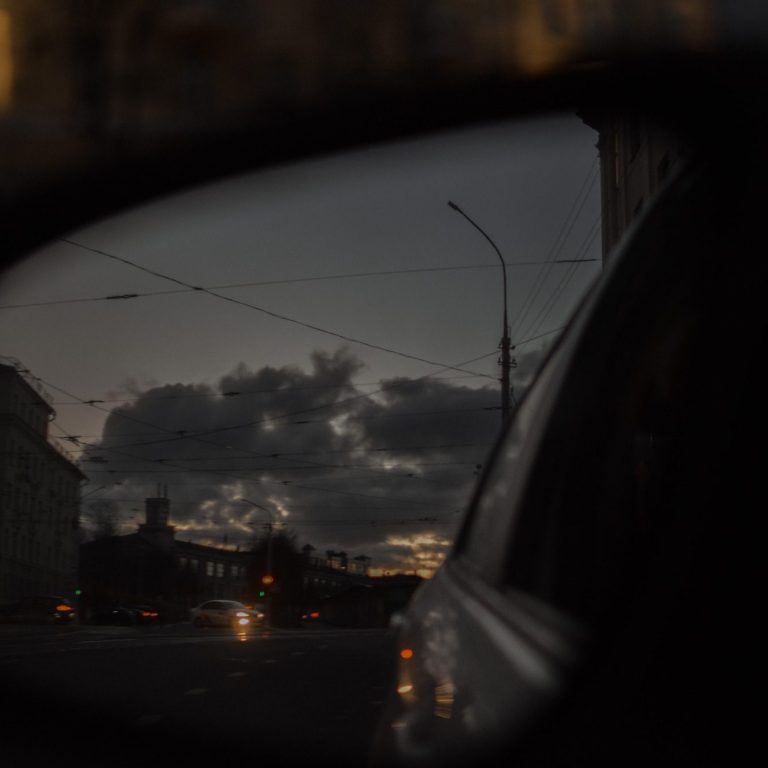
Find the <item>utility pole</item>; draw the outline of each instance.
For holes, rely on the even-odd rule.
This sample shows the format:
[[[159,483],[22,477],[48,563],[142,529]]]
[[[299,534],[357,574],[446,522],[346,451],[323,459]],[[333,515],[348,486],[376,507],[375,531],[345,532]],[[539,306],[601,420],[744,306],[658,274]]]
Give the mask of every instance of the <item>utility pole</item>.
[[[247,503],[266,512],[268,520],[266,525],[267,531],[267,560],[266,573],[261,580],[266,590],[266,608],[267,626],[272,627],[272,591],[274,583],[274,576],[272,572],[273,564],[273,524],[271,511],[267,508],[240,496],[239,500]]]
[[[508,423],[510,412],[510,397],[511,393],[510,376],[510,369],[516,366],[516,362],[511,356],[512,347],[509,332],[507,305],[507,279],[505,262],[499,249],[487,233],[475,222],[454,202],[448,200],[448,206],[463,216],[474,228],[478,230],[494,249],[501,262],[503,275],[503,322],[502,337],[500,342],[501,356],[500,362],[501,370],[501,397],[502,427]]]

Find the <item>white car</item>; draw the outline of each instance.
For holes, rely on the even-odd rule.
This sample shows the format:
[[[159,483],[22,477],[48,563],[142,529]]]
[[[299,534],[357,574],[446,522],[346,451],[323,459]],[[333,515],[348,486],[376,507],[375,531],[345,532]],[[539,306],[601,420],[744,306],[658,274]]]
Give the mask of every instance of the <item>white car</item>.
[[[263,619],[263,614],[247,607],[242,603],[230,600],[209,600],[190,610],[190,615],[193,625],[198,627],[217,626],[240,628],[248,627]]]

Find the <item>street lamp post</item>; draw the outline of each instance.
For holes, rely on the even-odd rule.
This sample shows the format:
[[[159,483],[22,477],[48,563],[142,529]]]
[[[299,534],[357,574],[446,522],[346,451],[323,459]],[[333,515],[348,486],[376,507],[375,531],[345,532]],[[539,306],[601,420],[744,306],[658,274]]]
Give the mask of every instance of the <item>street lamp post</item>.
[[[267,588],[267,602],[266,607],[267,625],[272,627],[272,592],[273,576],[272,572],[273,562],[272,532],[273,528],[272,514],[269,509],[241,496],[239,500],[247,503],[266,512],[268,520],[267,527],[268,534],[267,541],[267,574],[262,578],[262,582]],[[264,579],[270,578],[269,583]]]
[[[511,345],[509,331],[507,308],[507,279],[505,262],[499,249],[487,233],[475,222],[454,202],[448,200],[448,206],[460,214],[474,227],[481,233],[494,249],[501,262],[503,274],[503,325],[502,338],[500,343],[501,353],[501,367],[502,371],[501,384],[501,397],[502,425],[506,424],[509,418],[511,389],[510,384],[510,369],[516,365],[515,361],[511,359]]]

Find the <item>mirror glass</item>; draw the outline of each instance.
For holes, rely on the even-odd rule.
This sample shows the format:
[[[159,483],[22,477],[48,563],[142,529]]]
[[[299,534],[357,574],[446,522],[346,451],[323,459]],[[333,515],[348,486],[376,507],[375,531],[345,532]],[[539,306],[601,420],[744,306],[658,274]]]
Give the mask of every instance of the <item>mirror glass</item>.
[[[502,422],[505,332],[508,327],[509,412],[514,412],[543,357],[602,268],[597,133],[572,114],[527,121],[496,123],[277,167],[191,189],[65,234],[3,273],[0,285],[0,370],[5,372],[3,458],[6,468],[2,520],[3,604],[37,593],[67,597],[82,624],[151,624],[154,608],[179,643],[197,625],[213,625],[213,615],[189,612],[210,599],[242,600],[255,614],[237,619],[271,626],[309,626],[326,618],[327,599],[344,590],[372,588],[375,579],[403,577],[401,600],[368,606],[364,626],[384,627],[421,579],[429,579],[443,560]],[[154,561],[130,550],[138,531],[159,553]],[[34,678],[65,673],[41,662],[25,671]],[[128,583],[104,575],[113,566],[139,580]],[[137,706],[136,721],[166,716]],[[132,701],[118,684],[108,695]]]

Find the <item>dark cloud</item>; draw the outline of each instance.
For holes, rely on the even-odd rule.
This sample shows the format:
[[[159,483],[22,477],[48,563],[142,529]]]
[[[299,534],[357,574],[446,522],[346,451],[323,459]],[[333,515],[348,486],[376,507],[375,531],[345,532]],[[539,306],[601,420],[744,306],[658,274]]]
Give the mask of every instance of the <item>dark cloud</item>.
[[[496,386],[471,387],[440,378],[386,378],[374,392],[353,384],[364,364],[344,347],[334,352],[314,351],[307,371],[297,366],[251,368],[242,361],[214,385],[180,383],[155,386],[141,392],[134,401],[115,408],[105,423],[102,439],[83,453],[82,466],[93,482],[109,487],[108,497],[119,504],[126,528],[140,522],[126,513],[143,507],[143,499],[167,488],[179,537],[202,541],[246,544],[266,521],[266,512],[239,499],[243,497],[270,510],[298,535],[299,543],[373,556],[375,566],[431,568],[450,539],[500,424],[499,395]],[[524,383],[538,356],[532,352],[519,357],[516,379]]]

